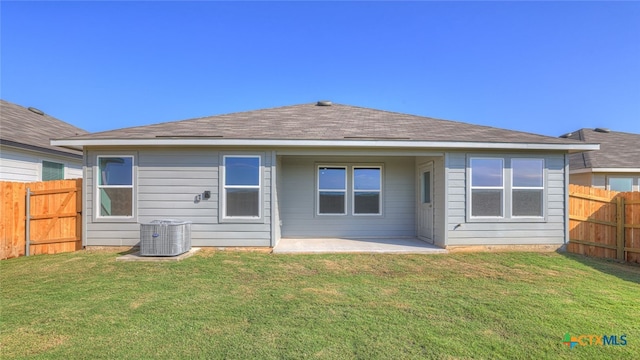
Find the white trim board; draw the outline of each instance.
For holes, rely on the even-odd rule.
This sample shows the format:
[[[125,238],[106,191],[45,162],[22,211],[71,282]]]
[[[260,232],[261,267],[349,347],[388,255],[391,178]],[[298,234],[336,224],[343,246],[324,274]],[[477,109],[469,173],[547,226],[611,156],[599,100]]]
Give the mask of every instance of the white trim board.
[[[407,141],[377,140],[283,140],[261,139],[231,139],[209,138],[163,138],[159,139],[84,139],[52,140],[50,145],[67,147],[100,146],[211,146],[296,147],[314,147],[377,148],[450,149],[489,149],[552,150],[575,151],[599,150],[599,144],[553,144],[531,143],[506,143],[470,142]]]
[[[570,170],[569,174],[591,173],[640,173],[640,168],[588,168],[584,169]]]

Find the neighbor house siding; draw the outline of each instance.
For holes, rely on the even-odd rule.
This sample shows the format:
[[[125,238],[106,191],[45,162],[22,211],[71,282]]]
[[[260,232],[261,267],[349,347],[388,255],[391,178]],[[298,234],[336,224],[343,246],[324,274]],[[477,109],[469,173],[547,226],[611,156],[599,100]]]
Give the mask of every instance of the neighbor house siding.
[[[563,244],[565,235],[564,225],[565,177],[564,169],[565,163],[563,154],[490,154],[490,156],[506,157],[519,156],[544,159],[546,171],[546,207],[545,211],[546,221],[532,221],[512,219],[483,222],[467,222],[467,186],[466,181],[468,156],[477,156],[477,154],[471,154],[463,152],[454,152],[447,155],[448,186],[447,203],[448,208],[447,239],[447,246],[464,245],[538,244]]]
[[[584,174],[575,174],[571,175],[571,183],[579,185],[587,186],[591,186],[597,188],[604,189],[608,189],[609,178],[613,177],[618,178],[631,178],[633,186],[633,191],[640,191],[640,173],[635,172],[611,173],[605,173],[603,172],[599,173],[589,173],[584,175],[589,175],[589,183],[578,183],[573,180],[576,175],[582,175]]]
[[[87,235],[86,245],[134,246],[139,242],[141,223],[147,223],[159,219],[176,219],[192,221],[192,246],[269,246],[271,237],[271,154],[267,152],[221,151],[205,148],[182,149],[178,148],[142,149],[122,149],[116,152],[95,150],[88,151],[87,183],[92,185],[88,187],[86,198],[89,205],[87,209]],[[259,222],[254,221],[247,223],[239,221],[219,223],[220,195],[220,164],[223,154],[233,154],[260,155],[262,168],[262,216]],[[136,167],[135,176],[136,207],[132,221],[113,221],[95,220],[94,213],[95,189],[95,179],[93,175],[96,163],[96,155],[134,154]],[[197,201],[196,197],[206,191],[211,191],[211,199]]]
[[[602,173],[592,173],[592,180],[591,186],[594,187],[602,189],[606,189],[606,174]]]
[[[592,173],[578,173],[576,174],[570,174],[570,183],[572,184],[584,186],[592,186]]]
[[[282,237],[415,237],[415,208],[416,204],[415,191],[415,157],[341,157],[283,156],[279,178],[282,186],[279,192],[281,204]],[[348,215],[317,215],[315,206],[317,165],[346,165],[350,167],[354,165],[382,165],[382,216],[352,216],[351,211],[351,195],[347,195]],[[351,188],[352,175],[348,176],[348,188]]]
[[[609,178],[613,177],[620,178],[631,178],[632,180],[632,191],[640,191],[640,173],[636,172],[629,172],[627,173],[607,173],[606,175],[607,179],[607,183],[609,182]]]
[[[0,153],[0,180],[4,181],[27,182],[42,181],[42,161],[47,161],[62,164],[64,165],[64,179],[82,178],[82,159],[73,160],[52,154],[43,153],[2,146]]]

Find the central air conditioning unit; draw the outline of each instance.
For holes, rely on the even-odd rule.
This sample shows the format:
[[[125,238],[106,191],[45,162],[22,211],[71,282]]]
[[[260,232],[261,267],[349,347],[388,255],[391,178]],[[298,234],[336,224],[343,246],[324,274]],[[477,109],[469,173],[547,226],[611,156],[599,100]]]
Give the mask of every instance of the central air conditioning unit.
[[[189,251],[191,248],[191,222],[173,219],[165,219],[161,220],[155,220],[148,224],[141,224],[140,233],[140,256],[176,256]]]

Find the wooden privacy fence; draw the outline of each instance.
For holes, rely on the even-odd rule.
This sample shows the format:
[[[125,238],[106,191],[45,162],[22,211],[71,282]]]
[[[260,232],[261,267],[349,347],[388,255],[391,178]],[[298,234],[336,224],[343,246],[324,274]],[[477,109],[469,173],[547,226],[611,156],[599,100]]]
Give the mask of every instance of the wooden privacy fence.
[[[48,254],[80,250],[82,246],[81,236],[82,232],[82,179],[73,179],[28,183],[0,182],[2,194],[0,233],[0,259],[6,259],[25,255]],[[31,243],[27,249],[27,242]]]
[[[571,252],[590,256],[614,259],[630,262],[640,263],[640,192],[618,192],[570,184],[569,188],[570,240],[567,250]]]

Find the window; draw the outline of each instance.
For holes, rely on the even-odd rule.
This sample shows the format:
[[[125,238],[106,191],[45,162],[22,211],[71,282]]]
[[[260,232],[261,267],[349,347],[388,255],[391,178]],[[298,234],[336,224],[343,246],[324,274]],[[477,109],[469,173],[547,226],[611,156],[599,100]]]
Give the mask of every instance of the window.
[[[317,206],[317,215],[348,215],[347,208],[351,209],[351,215],[382,215],[382,166],[348,166],[320,165],[317,171],[317,196],[316,200]]]
[[[470,208],[469,214],[471,218],[482,219],[543,218],[545,213],[545,167],[543,159],[525,158],[490,158],[471,158],[469,162],[470,192],[469,198]]]
[[[224,157],[224,182],[223,186],[224,218],[259,218],[261,213],[260,209],[261,199],[261,185],[260,156],[243,156],[229,155]]]
[[[539,159],[512,159],[511,163],[512,177],[512,216],[535,217],[543,217],[544,178],[544,167],[543,160]]]
[[[470,163],[471,173],[471,217],[503,217],[504,191],[503,159],[497,158],[473,158]]]
[[[346,215],[346,192],[347,188],[346,167],[318,167],[318,179],[317,183],[318,189],[317,193],[318,213],[320,215]]]
[[[98,156],[98,166],[97,193],[98,199],[97,203],[99,207],[98,213],[100,217],[133,217],[133,156]]]
[[[628,192],[633,191],[633,178],[617,177],[608,177],[608,190],[623,192]]]
[[[353,215],[381,215],[381,167],[353,167]]]
[[[64,179],[64,164],[56,163],[55,162],[43,161],[42,164],[42,181],[55,180],[60,180]]]
[[[422,203],[431,203],[431,173],[432,172],[428,171],[427,172],[423,172],[422,177],[422,187],[421,191],[422,199]]]

